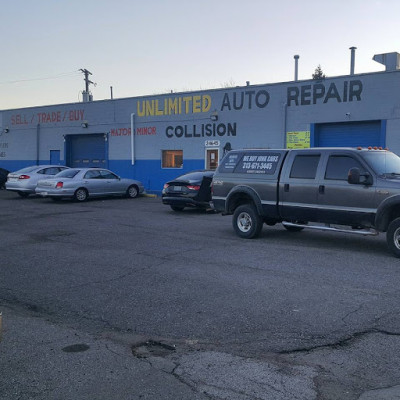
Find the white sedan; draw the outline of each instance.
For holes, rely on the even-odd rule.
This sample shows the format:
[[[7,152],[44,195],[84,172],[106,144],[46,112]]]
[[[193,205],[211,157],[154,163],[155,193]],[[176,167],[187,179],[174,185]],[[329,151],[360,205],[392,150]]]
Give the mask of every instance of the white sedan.
[[[134,198],[145,190],[141,182],[136,180],[121,178],[117,175],[109,170],[97,168],[71,168],[61,172],[51,179],[47,179],[39,180],[35,190],[36,194],[56,200],[63,198],[72,198],[81,202],[85,201],[90,197],[99,197],[120,195]]]
[[[51,178],[60,172],[68,168],[69,167],[57,165],[42,165],[38,166],[36,165],[34,166],[30,166],[8,174],[7,179],[5,186],[8,191],[16,192],[22,197],[27,197],[31,194],[35,194],[35,188],[39,180],[47,178]]]

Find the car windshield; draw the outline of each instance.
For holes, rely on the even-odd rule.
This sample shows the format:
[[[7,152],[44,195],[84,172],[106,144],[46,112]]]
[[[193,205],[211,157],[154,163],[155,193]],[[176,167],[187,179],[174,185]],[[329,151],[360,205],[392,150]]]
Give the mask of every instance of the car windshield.
[[[400,158],[395,154],[391,152],[386,151],[374,152],[367,152],[363,153],[363,157],[378,175],[400,175]]]
[[[81,171],[78,169],[67,169],[65,170],[60,172],[54,177],[58,178],[62,177],[63,178],[73,178]]]

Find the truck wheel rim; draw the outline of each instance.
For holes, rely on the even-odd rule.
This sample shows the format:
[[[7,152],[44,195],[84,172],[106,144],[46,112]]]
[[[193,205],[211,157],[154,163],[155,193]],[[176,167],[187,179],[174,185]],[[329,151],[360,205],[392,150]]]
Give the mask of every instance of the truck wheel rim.
[[[393,241],[395,246],[399,251],[400,249],[400,228],[397,228],[394,233],[393,237]]]
[[[250,215],[247,213],[244,212],[240,213],[237,219],[237,225],[239,229],[243,232],[247,232],[251,229],[252,225],[252,221]]]

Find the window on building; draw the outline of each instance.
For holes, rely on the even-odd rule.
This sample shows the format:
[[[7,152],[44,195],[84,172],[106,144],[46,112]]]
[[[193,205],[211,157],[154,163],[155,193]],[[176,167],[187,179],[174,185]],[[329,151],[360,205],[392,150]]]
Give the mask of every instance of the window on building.
[[[320,155],[299,155],[296,156],[291,169],[290,178],[307,179],[313,179],[316,177],[317,167],[320,159]]]
[[[183,164],[183,150],[162,150],[162,168],[182,168]]]

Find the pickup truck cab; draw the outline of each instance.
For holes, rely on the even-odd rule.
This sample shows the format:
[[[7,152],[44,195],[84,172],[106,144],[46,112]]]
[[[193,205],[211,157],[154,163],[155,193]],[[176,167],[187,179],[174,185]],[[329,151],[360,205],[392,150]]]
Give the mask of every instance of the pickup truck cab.
[[[271,225],[281,222],[288,231],[299,231],[305,228],[336,231],[366,235],[376,235],[380,232],[386,232],[387,244],[395,256],[400,257],[400,158],[393,153],[383,149],[339,148],[311,148],[294,150],[282,149],[273,149],[235,150],[228,153],[221,162],[213,178],[212,187],[212,202],[215,209],[226,215],[233,214],[233,227],[237,235],[243,238],[253,238],[259,235],[264,223]]]

